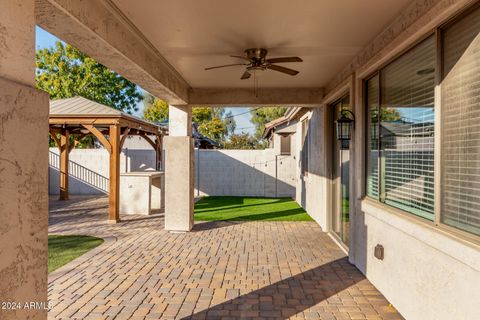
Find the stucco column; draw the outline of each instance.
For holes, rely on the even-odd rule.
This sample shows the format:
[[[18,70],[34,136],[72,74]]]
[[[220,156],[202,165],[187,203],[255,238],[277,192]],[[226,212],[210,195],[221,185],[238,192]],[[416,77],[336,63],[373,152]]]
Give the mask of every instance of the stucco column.
[[[25,303],[35,302],[47,304],[47,249],[48,213],[48,96],[34,88],[35,62],[35,33],[34,0],[9,0],[0,2],[0,221],[0,301],[20,303],[22,310],[1,309],[0,319],[47,319],[47,312],[43,309],[25,309]]]
[[[193,226],[194,184],[194,165],[193,140],[191,136],[192,130],[192,124],[191,107],[187,106],[170,106],[169,111],[169,136],[164,137],[165,149],[165,229],[171,231],[177,231],[181,232],[190,231]]]

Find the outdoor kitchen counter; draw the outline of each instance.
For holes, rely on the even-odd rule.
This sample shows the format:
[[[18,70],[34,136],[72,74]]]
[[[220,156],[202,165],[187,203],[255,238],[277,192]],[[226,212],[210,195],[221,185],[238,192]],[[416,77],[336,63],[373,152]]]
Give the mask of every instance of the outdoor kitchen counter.
[[[164,209],[164,171],[147,171],[143,172],[136,172],[120,173],[120,215],[125,214],[141,214],[148,215],[160,212]]]

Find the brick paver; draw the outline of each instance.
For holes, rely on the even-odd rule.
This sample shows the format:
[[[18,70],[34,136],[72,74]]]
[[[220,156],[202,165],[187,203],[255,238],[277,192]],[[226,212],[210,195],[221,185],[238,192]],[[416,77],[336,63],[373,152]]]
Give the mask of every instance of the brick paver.
[[[110,224],[106,222],[107,199],[103,198],[75,198],[66,202],[51,200],[49,232],[57,234],[86,234],[107,238],[104,244],[49,275],[49,298],[53,305],[48,318],[69,319],[309,319],[403,319],[389,303],[355,267],[349,264],[344,254],[315,222],[212,222],[196,223],[193,232],[174,234],[163,231],[163,216],[126,216],[120,224]]]

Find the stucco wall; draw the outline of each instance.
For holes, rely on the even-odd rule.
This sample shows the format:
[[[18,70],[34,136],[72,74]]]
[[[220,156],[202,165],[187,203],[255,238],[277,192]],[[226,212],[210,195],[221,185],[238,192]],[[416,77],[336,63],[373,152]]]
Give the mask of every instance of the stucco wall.
[[[326,151],[325,120],[325,108],[313,108],[307,115],[309,123],[308,130],[308,138],[307,143],[309,144],[308,161],[308,169],[305,175],[301,175],[301,151],[303,147],[301,134],[297,134],[296,141],[296,145],[301,147],[294,151],[297,153],[296,171],[297,178],[296,191],[296,197],[297,201],[315,220],[324,230],[328,229],[327,201],[328,165],[326,159]],[[302,132],[302,122],[297,123],[297,133]]]
[[[276,155],[274,149],[267,149],[265,150],[196,150],[195,155],[196,162],[195,175],[195,196],[212,195],[249,196],[282,197],[295,197],[295,160],[293,156]]]
[[[32,87],[0,78],[0,222],[0,301],[20,303],[23,307],[25,302],[47,303],[47,240],[48,218],[47,179],[47,150],[48,114],[48,96]],[[46,310],[32,310],[21,308],[7,308],[0,311],[0,319],[46,319]]]
[[[356,244],[357,248],[357,266],[403,315],[407,319],[475,319],[479,317],[478,301],[480,301],[480,252],[475,247],[413,219],[384,206],[368,200],[363,200],[359,213],[364,216],[364,225],[356,225],[357,229],[361,228],[365,236],[365,242]],[[384,260],[375,259],[373,251],[377,244],[383,245],[385,252]]]

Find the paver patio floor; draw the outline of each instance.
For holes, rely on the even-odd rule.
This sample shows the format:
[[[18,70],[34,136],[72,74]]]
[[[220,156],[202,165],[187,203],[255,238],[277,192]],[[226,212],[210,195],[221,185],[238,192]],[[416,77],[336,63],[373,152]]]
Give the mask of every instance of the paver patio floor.
[[[403,319],[389,303],[355,267],[349,264],[345,255],[315,222],[196,222],[193,232],[173,234],[163,230],[163,216],[127,216],[118,224],[106,223],[107,198],[76,198],[67,201],[50,200],[49,232],[57,234],[83,234],[106,238],[105,243],[49,275],[49,298],[53,306],[48,318],[69,319],[246,319],[296,319]]]

